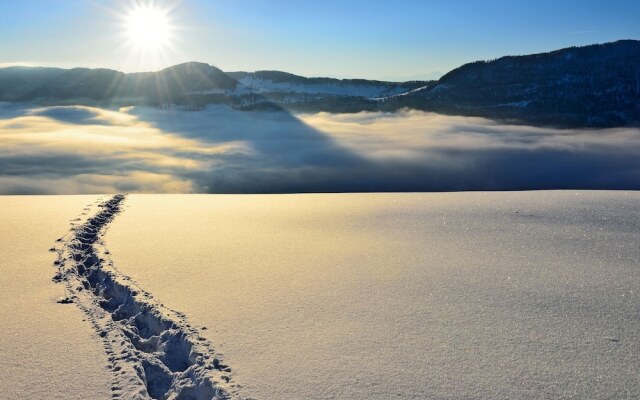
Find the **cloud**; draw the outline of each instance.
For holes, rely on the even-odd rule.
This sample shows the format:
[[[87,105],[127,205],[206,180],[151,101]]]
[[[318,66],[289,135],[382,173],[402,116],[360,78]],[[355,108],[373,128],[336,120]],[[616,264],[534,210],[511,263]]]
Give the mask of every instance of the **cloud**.
[[[82,106],[54,106],[52,107],[48,107],[36,109],[32,111],[31,115],[47,117],[61,122],[65,122],[75,124],[98,125],[114,125],[112,119],[118,120],[117,115],[108,111]]]
[[[41,194],[112,193],[116,192],[139,193],[190,193],[194,191],[191,182],[177,179],[173,175],[139,172],[133,172],[121,175],[87,174],[60,175],[48,177],[44,176],[30,177],[26,178],[17,176],[0,176],[0,185],[4,193],[28,195]]]
[[[18,61],[16,62],[0,62],[0,68],[15,67],[19,66],[28,67],[36,67],[37,65],[38,64],[27,62],[22,62]]]
[[[502,124],[481,118],[455,117],[415,111],[388,113],[331,114],[327,113],[293,115],[287,112],[243,112],[224,106],[211,106],[202,111],[164,110],[146,107],[134,107],[112,110],[80,106],[48,107],[0,104],[0,193],[185,192],[240,193],[367,191],[501,190],[570,188],[593,189],[640,189],[640,129],[564,130]]]
[[[4,113],[5,118],[0,119],[0,193],[88,193],[121,191],[134,192],[191,192],[195,190],[192,181],[184,176],[191,171],[208,168],[213,157],[218,154],[232,154],[243,149],[241,145],[230,142],[224,144],[203,146],[200,142],[163,132],[139,120],[134,116],[117,111],[83,107],[52,107],[48,108],[27,108]]]
[[[378,176],[388,190],[494,190],[575,188],[590,189],[640,189],[640,162],[636,156],[640,150],[640,129],[565,130],[515,125],[507,125],[480,118],[447,116],[416,111],[405,111],[400,113],[321,114],[300,116],[305,123],[330,133],[338,142],[371,161]]]

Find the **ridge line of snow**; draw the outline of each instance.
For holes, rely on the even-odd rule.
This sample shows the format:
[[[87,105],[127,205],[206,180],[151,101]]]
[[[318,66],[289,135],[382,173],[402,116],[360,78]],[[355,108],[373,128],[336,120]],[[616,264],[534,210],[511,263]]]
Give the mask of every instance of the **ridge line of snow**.
[[[237,398],[230,382],[232,370],[221,362],[221,358],[198,330],[187,322],[185,315],[167,308],[142,289],[128,277],[118,271],[109,257],[109,253],[102,239],[109,223],[121,212],[126,195],[118,194],[99,204],[97,212],[83,223],[76,226],[51,249],[59,254],[54,264],[58,269],[53,281],[64,283],[67,295],[59,303],[75,303],[85,314],[103,343],[113,375],[112,399],[207,400]],[[86,215],[90,208],[85,208],[82,215]]]
[[[421,87],[420,87],[404,92],[397,94],[381,97],[370,98],[372,99],[370,100],[379,101],[383,101],[388,99],[400,97],[415,93],[426,89],[434,85],[426,85]]]

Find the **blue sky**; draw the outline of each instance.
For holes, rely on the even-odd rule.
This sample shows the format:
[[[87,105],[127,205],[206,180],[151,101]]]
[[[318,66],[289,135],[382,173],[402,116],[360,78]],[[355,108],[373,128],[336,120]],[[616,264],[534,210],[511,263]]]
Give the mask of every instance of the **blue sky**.
[[[22,63],[68,67],[80,66],[113,68],[128,71],[153,70],[187,61],[204,61],[228,71],[241,70],[277,69],[308,76],[356,77],[399,80],[433,78],[466,62],[508,55],[536,53],[564,47],[626,39],[640,39],[640,2],[627,0],[529,1],[396,0],[392,1],[356,0],[325,0],[320,2],[297,0],[153,0],[158,8],[171,8],[169,19],[174,28],[172,43],[159,54],[140,54],[127,47],[122,16],[131,8],[131,0],[22,0],[0,2],[0,64]]]

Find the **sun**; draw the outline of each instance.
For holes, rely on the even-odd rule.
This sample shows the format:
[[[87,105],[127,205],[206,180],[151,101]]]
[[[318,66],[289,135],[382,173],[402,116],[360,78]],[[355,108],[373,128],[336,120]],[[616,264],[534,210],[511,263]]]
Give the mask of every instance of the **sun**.
[[[138,49],[148,51],[159,50],[169,45],[171,38],[172,27],[168,15],[168,11],[152,5],[140,5],[131,9],[125,17],[126,36],[131,44]]]
[[[180,44],[184,41],[181,37],[185,31],[185,27],[179,23],[184,14],[180,6],[182,0],[123,0],[118,3],[129,3],[123,7],[115,9],[104,8],[113,16],[115,34],[110,38],[117,47],[118,69],[123,68],[132,71],[147,71],[165,68],[171,60],[181,59]]]

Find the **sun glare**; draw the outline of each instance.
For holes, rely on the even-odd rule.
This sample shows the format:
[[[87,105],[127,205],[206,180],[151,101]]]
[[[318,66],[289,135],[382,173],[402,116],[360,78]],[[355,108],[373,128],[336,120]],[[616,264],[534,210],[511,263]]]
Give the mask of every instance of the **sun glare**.
[[[135,8],[130,11],[125,20],[127,36],[132,44],[136,47],[143,50],[158,50],[168,45],[170,40],[171,28],[167,15],[167,11],[161,9],[153,6],[141,6]]]

